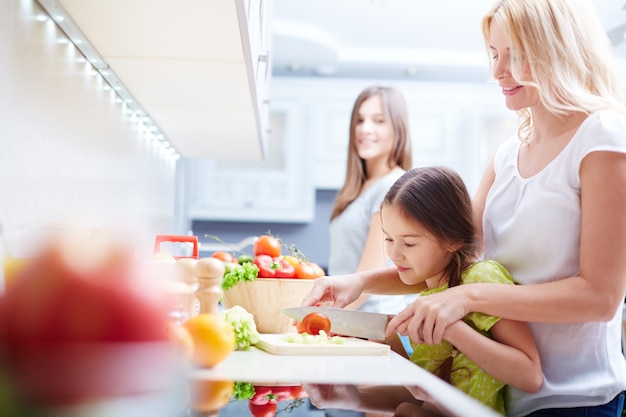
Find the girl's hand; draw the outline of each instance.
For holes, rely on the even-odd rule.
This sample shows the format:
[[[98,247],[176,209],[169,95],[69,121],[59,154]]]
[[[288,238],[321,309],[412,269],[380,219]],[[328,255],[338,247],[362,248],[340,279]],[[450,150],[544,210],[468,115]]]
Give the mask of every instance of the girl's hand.
[[[356,300],[361,295],[363,283],[359,276],[355,274],[350,275],[326,276],[315,280],[312,288],[303,300],[301,305],[306,306],[310,306],[320,304],[328,304],[334,307],[342,308]]]
[[[471,285],[464,285],[451,288],[445,291],[418,298],[392,319],[387,326],[386,336],[396,332],[402,335],[408,335],[413,343],[426,343],[432,345],[441,343],[446,327],[455,322],[462,319],[470,311],[465,307],[468,303],[467,290]]]

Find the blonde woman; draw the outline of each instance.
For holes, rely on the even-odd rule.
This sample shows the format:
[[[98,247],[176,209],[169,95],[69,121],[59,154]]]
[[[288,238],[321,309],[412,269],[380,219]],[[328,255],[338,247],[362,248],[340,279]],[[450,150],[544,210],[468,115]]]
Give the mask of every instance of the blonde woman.
[[[520,114],[521,121],[518,133],[501,144],[481,183],[473,201],[478,237],[484,244],[484,258],[499,261],[521,285],[466,284],[418,299],[391,321],[386,332],[408,334],[413,342],[435,344],[446,338],[447,329],[472,311],[529,323],[543,364],[544,384],[533,394],[512,388],[507,403],[507,416],[549,416],[622,417],[626,384],[626,362],[621,349],[621,323],[626,281],[626,111],[612,49],[597,13],[588,0],[498,0],[482,20],[483,35],[492,63],[492,74],[501,91],[506,107]],[[303,304],[329,300],[340,308],[363,292],[393,293],[411,290],[400,282],[397,271],[389,270],[320,279]]]

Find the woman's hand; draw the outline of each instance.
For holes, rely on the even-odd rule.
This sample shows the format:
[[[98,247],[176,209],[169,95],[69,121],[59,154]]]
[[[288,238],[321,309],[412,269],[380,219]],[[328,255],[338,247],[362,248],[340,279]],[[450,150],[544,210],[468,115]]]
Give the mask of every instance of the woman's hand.
[[[363,283],[361,277],[355,273],[349,275],[327,276],[319,278],[315,280],[312,288],[303,300],[302,303],[303,306],[310,306],[320,304],[329,304],[334,307],[342,308],[356,300],[363,291]]]
[[[387,327],[386,336],[396,332],[402,335],[408,335],[413,343],[426,343],[432,345],[441,343],[446,327],[468,315],[469,309],[465,306],[469,305],[467,291],[471,285],[464,285],[451,288],[445,291],[425,296],[419,297],[391,320]]]

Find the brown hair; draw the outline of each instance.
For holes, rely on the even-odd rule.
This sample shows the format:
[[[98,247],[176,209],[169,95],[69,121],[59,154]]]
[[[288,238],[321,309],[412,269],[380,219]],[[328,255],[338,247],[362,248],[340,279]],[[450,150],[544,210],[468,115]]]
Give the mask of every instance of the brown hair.
[[[403,96],[398,90],[392,87],[380,86],[370,86],[360,93],[353,106],[349,131],[348,155],[345,180],[344,184],[336,196],[331,215],[331,220],[341,214],[349,204],[360,195],[363,185],[368,178],[364,160],[359,157],[357,151],[355,133],[359,118],[358,111],[363,102],[375,95],[380,97],[386,118],[392,125],[394,136],[394,147],[389,156],[388,163],[390,169],[399,166],[407,171],[412,165],[411,144],[406,104]]]

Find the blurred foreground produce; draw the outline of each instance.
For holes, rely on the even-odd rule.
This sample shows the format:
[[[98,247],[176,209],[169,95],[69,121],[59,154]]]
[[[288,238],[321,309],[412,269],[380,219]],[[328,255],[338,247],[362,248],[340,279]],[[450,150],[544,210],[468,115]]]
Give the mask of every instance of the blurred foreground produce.
[[[124,415],[119,408],[109,414],[101,410],[106,402],[131,406],[140,400],[145,411],[155,408],[151,416],[167,414],[167,399],[176,395],[183,382],[181,360],[167,332],[167,304],[164,294],[157,291],[160,286],[150,284],[132,250],[118,243],[102,238],[86,241],[68,238],[48,242],[23,270],[12,285],[0,299],[0,384],[11,388],[8,401],[0,401],[0,417],[63,415],[65,410],[87,408],[83,415],[90,415],[89,406],[93,407],[91,415]]]
[[[189,332],[193,340],[192,357],[193,363],[201,367],[213,367],[224,360],[235,350],[236,344],[235,334],[232,326],[223,316],[216,314],[203,313],[191,318],[184,322],[184,326]]]
[[[229,403],[234,392],[235,383],[231,381],[192,380],[191,389],[191,409],[197,412],[201,412],[203,416],[217,416],[220,409]]]

